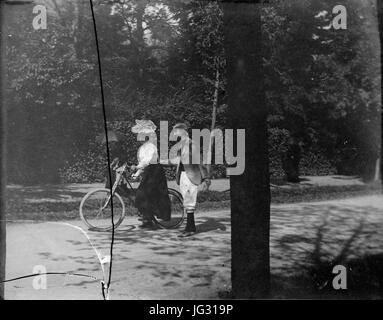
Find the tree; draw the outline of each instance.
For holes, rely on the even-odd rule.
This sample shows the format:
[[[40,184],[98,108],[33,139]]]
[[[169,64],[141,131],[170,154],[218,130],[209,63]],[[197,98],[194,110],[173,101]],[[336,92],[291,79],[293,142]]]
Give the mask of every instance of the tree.
[[[381,50],[380,51],[380,57],[382,62],[383,60],[383,5],[381,0],[377,1],[378,20],[379,26],[380,46]],[[375,178],[382,179],[383,171],[383,162],[382,158],[383,146],[383,96],[381,93],[381,133],[380,138],[381,138],[380,159],[380,170],[378,168],[377,171],[380,171],[380,174],[381,175],[375,174]],[[383,73],[383,65],[381,62],[381,76]],[[381,78],[381,89],[383,88],[382,83],[383,80]]]
[[[263,23],[266,49],[264,58],[265,64],[267,101],[271,108],[269,122],[271,127],[286,131],[290,137],[304,144],[305,150],[316,149],[316,153],[322,152],[342,174],[359,174],[369,176],[375,167],[375,160],[379,151],[379,114],[380,104],[379,71],[376,67],[379,63],[379,45],[374,14],[374,1],[369,0],[363,1],[352,0],[347,4],[348,30],[336,30],[330,27],[333,19],[332,8],[339,3],[335,0],[300,0],[282,1],[276,0],[274,5],[264,8]]]
[[[6,181],[5,176],[6,171],[5,164],[5,156],[6,152],[5,147],[5,134],[6,123],[5,118],[6,112],[3,103],[3,92],[2,75],[4,71],[3,66],[3,50],[1,45],[0,54],[0,140],[1,138],[0,145],[0,189],[0,255],[0,281],[4,281],[5,279],[6,246],[6,231],[5,200],[5,185]],[[2,21],[0,24],[0,43],[4,43],[4,38],[2,30],[3,26],[4,10],[4,2],[0,2],[0,21]],[[0,300],[4,300],[4,284],[0,282]]]
[[[269,245],[270,201],[269,168],[267,134],[267,110],[264,93],[262,51],[260,5],[253,3],[245,3],[238,1],[232,1],[223,3],[224,15],[224,21],[225,49],[227,68],[228,115],[230,119],[231,128],[237,129],[242,128],[246,130],[246,145],[245,169],[244,174],[230,177],[231,194],[232,258],[232,288],[235,298],[256,298],[265,297],[269,294],[270,278]]]
[[[216,127],[218,108],[219,110],[219,94],[224,88],[224,77],[225,61],[223,43],[223,34],[222,29],[223,25],[222,16],[223,12],[221,7],[217,1],[204,2],[198,1],[191,17],[193,30],[191,31],[195,34],[196,42],[196,50],[201,57],[202,64],[205,70],[200,75],[205,85],[206,96],[211,97],[212,111],[210,130],[211,134],[208,149],[208,172],[210,175],[211,169],[211,164],[214,140],[213,131]]]
[[[95,57],[93,47],[89,45],[89,34],[85,32],[74,37],[74,28],[78,29],[77,19],[80,13],[73,15],[73,0],[54,6],[48,6],[50,16],[49,27],[45,30],[34,30],[30,22],[31,18],[31,9],[27,6],[19,6],[8,15],[6,27],[8,34],[5,45],[7,83],[5,94],[8,122],[8,131],[13,133],[9,136],[7,153],[9,177],[22,183],[47,182],[57,182],[59,178],[59,170],[73,149],[80,137],[89,136],[92,132],[94,122],[92,118],[99,112],[90,108],[95,100],[96,80],[96,74],[92,57]],[[88,61],[81,58],[75,45],[76,41],[83,44],[84,48],[88,48]],[[56,3],[52,1],[46,4]]]

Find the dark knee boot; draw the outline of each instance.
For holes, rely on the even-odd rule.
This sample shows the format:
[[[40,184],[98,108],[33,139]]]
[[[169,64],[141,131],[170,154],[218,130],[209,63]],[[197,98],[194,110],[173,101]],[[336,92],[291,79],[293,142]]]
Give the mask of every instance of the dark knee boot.
[[[196,229],[194,217],[194,210],[188,210],[186,211],[187,215],[187,221],[185,229],[185,231],[190,232],[196,232]]]
[[[185,229],[181,235],[179,236],[184,237],[190,236],[196,233],[196,229],[194,217],[194,210],[187,209],[186,212],[187,216],[187,220]]]

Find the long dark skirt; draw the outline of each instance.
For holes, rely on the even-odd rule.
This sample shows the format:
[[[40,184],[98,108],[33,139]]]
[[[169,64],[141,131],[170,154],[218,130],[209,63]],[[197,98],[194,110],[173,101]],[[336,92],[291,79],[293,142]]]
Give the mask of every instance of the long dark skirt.
[[[146,219],[151,219],[154,215],[159,218],[166,221],[170,221],[171,209],[170,200],[168,194],[167,181],[163,167],[159,164],[152,164],[145,168],[142,176],[142,180],[137,190],[135,204],[137,208],[143,215]]]

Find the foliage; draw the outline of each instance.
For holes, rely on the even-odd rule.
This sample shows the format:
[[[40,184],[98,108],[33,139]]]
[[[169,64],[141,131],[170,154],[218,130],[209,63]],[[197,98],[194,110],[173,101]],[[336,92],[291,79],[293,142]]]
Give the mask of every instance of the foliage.
[[[263,8],[263,57],[265,72],[266,102],[269,108],[269,149],[272,174],[283,175],[280,163],[281,156],[286,150],[288,137],[297,137],[303,148],[301,174],[324,174],[334,172],[370,176],[380,151],[380,88],[378,31],[374,14],[374,1],[351,1],[347,4],[349,29],[345,31],[328,29],[332,16],[331,11],[337,0],[276,0]],[[103,130],[103,123],[94,36],[90,12],[87,1],[63,1],[45,0],[49,11],[49,27],[45,30],[34,31],[31,24],[31,10],[20,5],[6,20],[6,51],[7,73],[5,99],[8,115],[8,178],[10,182],[29,183],[68,181],[91,181],[101,179],[104,155],[95,139]],[[217,112],[217,126],[227,127],[226,100],[226,65],[223,44],[223,12],[218,2],[190,0],[97,0],[95,9],[100,45],[108,125],[126,135],[126,149],[129,159],[135,162],[136,142],[129,129],[135,119],[149,118],[158,124],[160,120],[168,120],[170,125],[180,121],[188,121],[193,128],[210,128],[216,70],[219,70],[219,106]],[[214,173],[217,177],[224,175],[224,168],[218,165]]]

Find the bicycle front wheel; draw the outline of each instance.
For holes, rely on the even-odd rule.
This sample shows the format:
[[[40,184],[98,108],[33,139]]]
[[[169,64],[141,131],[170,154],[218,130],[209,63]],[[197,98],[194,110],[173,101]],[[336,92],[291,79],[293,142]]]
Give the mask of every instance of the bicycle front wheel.
[[[102,188],[100,189],[93,190],[86,194],[82,200],[80,206],[80,216],[83,222],[92,230],[103,231],[107,231],[112,229],[114,223],[114,228],[117,228],[123,221],[125,214],[125,206],[123,201],[119,194],[114,193],[113,198],[113,224],[112,221],[112,200],[110,190]]]
[[[171,217],[169,221],[158,219],[154,217],[155,220],[158,225],[163,228],[170,229],[179,227],[183,222],[184,220],[184,216],[183,199],[181,194],[177,191],[173,189],[169,188],[168,191],[168,195],[170,200],[171,208]]]

